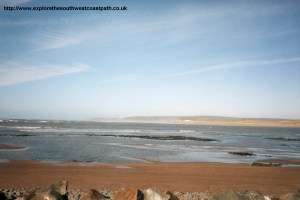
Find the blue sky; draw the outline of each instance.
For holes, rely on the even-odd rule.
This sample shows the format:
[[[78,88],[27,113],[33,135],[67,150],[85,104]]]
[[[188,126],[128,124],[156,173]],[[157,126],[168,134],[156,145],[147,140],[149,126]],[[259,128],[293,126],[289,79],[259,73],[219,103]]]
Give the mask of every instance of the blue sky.
[[[300,119],[300,1],[198,1],[150,0],[146,1],[122,0],[66,0],[62,1],[46,0],[3,0],[0,4],[0,117],[20,118],[67,119],[86,119],[96,117],[109,117],[179,115],[196,115],[281,118]],[[3,11],[3,5],[26,6],[66,6],[73,5],[128,6],[128,11],[40,11]]]

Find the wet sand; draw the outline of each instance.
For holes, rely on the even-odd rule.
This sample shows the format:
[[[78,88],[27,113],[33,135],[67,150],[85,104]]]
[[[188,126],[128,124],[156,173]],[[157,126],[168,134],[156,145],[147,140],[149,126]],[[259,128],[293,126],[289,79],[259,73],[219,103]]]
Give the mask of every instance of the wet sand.
[[[0,144],[0,150],[9,150],[18,149],[22,149],[26,147],[19,146],[15,146],[3,144]]]
[[[300,167],[260,167],[243,164],[202,163],[155,163],[131,164],[127,163],[115,164],[99,164],[69,163],[48,163],[36,161],[32,161],[12,160],[12,161],[0,163],[0,188],[9,188],[24,187],[28,188],[35,187],[43,187],[61,180],[69,180],[69,189],[76,189],[93,188],[100,189],[109,188],[115,190],[122,188],[136,188],[143,189],[151,187],[163,190],[189,192],[201,192],[207,191],[214,194],[229,190],[259,190],[265,194],[281,195],[286,193],[295,192],[300,185]]]

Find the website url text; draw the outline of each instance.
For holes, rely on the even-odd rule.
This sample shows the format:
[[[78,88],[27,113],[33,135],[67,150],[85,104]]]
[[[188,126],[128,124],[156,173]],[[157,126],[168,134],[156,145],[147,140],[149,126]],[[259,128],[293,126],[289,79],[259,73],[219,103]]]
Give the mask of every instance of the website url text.
[[[127,6],[116,7],[106,6],[38,6],[32,7],[34,6],[3,6],[4,11],[123,11],[127,10]]]

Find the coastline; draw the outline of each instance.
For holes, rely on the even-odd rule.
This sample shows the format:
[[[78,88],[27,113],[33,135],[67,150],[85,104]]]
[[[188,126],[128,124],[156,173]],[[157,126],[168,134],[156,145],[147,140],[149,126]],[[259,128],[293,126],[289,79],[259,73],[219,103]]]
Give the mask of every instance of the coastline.
[[[108,122],[115,123],[113,122],[126,123],[139,123],[144,124],[142,123],[159,124],[170,124],[177,125],[175,124],[184,125],[194,125],[213,126],[222,126],[251,127],[260,127],[281,128],[300,128],[300,122],[299,120],[291,121],[269,122],[261,121],[246,121],[248,120],[242,121],[194,121],[190,121],[179,120],[175,121],[93,121],[96,122]]]
[[[290,119],[268,118],[240,118],[234,117],[212,116],[136,116],[134,117],[130,117],[119,119],[109,119],[109,120],[93,118],[89,121],[98,122],[112,122],[135,123],[142,123],[165,124],[170,124],[191,125],[196,125],[219,126],[242,126],[257,127],[292,128],[300,128],[300,119]]]
[[[138,188],[145,189],[150,187],[165,190],[187,192],[202,192],[206,191],[212,194],[216,194],[222,192],[230,190],[259,190],[265,194],[280,195],[296,191],[300,184],[300,167],[268,167],[252,166],[245,164],[204,163],[116,163],[112,164],[108,163],[88,163],[66,162],[50,162],[23,160],[8,160],[10,161],[0,163],[0,188],[21,188],[44,187],[54,182],[61,180],[67,180],[69,183],[69,189],[109,188],[113,190],[117,190],[121,188]]]

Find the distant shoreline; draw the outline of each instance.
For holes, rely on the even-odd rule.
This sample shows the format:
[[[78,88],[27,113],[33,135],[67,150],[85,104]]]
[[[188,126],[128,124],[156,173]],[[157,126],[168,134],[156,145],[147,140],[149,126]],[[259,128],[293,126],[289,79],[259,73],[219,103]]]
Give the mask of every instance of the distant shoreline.
[[[125,118],[117,119],[94,118],[87,121],[98,122],[112,122],[135,123],[150,123],[173,124],[177,124],[198,125],[209,125],[232,126],[247,126],[270,127],[283,127],[300,128],[300,120],[280,119],[258,118],[242,118],[224,117],[196,116],[141,116],[134,117],[129,117]]]
[[[28,119],[6,118],[0,118],[0,123],[8,123],[12,122],[13,123],[25,120],[33,121],[37,121],[41,123],[45,123],[49,121],[60,122],[65,121],[70,122],[74,121],[75,122],[93,122],[98,123],[96,122],[113,123],[141,123],[164,124],[198,125],[219,126],[239,126],[262,127],[273,127],[300,128],[300,119],[287,119],[265,118],[237,118],[231,117],[209,116],[133,116],[135,117],[117,118],[92,118],[84,120],[65,120],[59,119],[61,120],[53,119]]]
[[[209,121],[197,121],[189,123],[181,122],[177,122],[180,124],[188,124],[207,125],[214,125],[231,126],[250,126],[269,127],[291,127],[291,128],[295,127],[300,128],[300,121],[295,122],[289,121],[272,122],[256,121],[250,121],[245,120],[245,121],[227,122],[217,121],[219,122]]]

